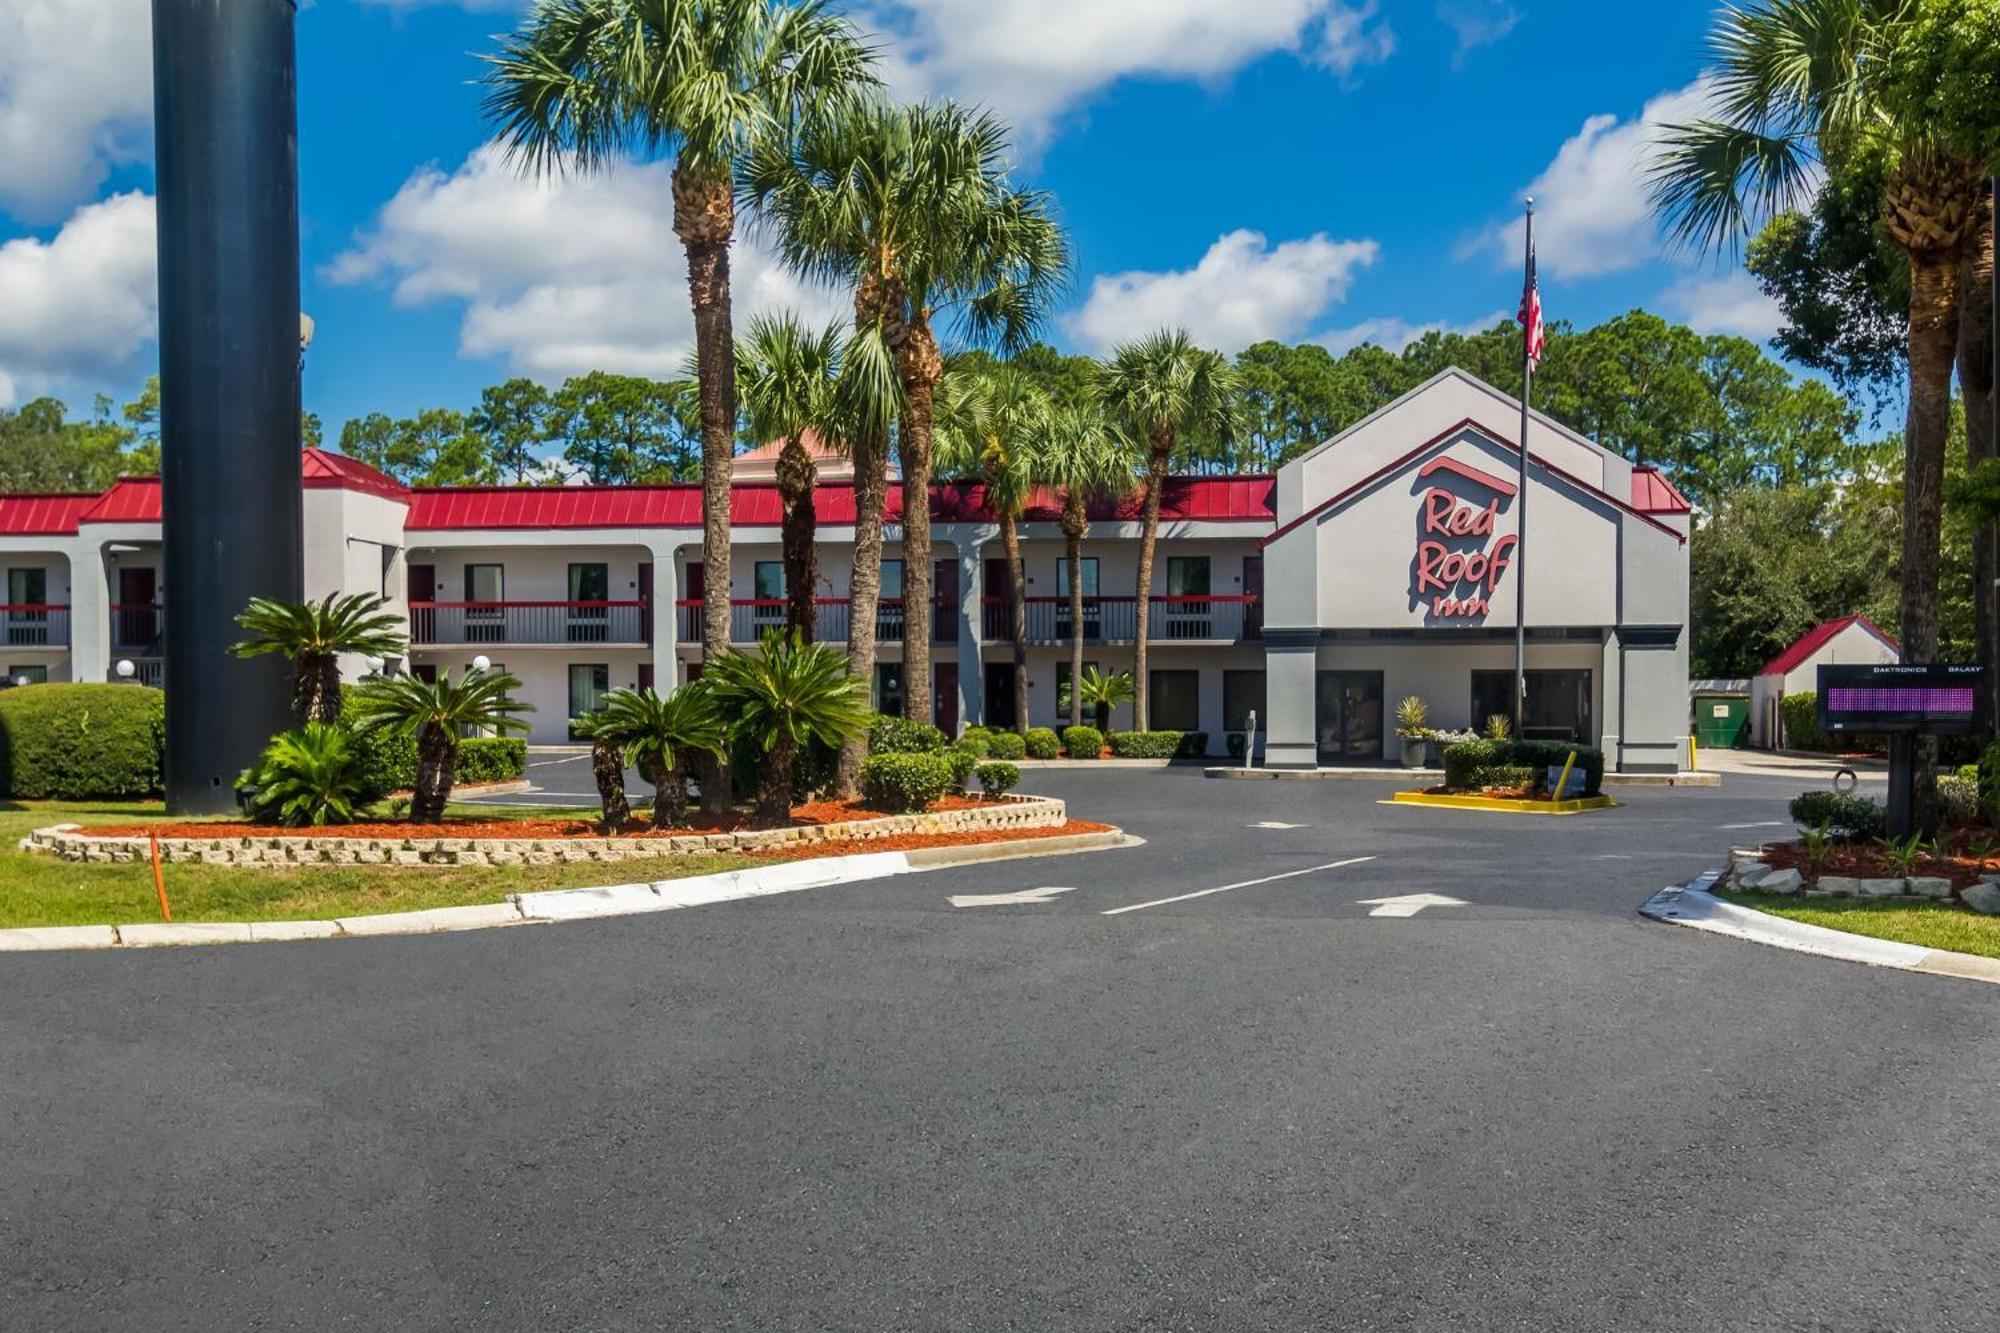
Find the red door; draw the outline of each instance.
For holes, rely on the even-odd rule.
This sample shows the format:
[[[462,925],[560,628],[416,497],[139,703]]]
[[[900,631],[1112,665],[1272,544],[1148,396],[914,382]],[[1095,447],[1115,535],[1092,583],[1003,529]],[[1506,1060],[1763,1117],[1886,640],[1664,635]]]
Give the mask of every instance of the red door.
[[[417,604],[434,602],[436,598],[436,573],[434,564],[412,564],[407,567],[407,597],[412,606],[410,617],[410,636],[413,643],[430,643],[435,641],[435,611],[427,608],[420,609]]]
[[[157,575],[153,568],[130,567],[119,570],[119,606],[117,647],[141,649],[150,655],[158,651],[159,619],[156,605]]]
[[[680,638],[685,641],[701,643],[703,635],[703,622],[701,604],[705,597],[705,565],[700,562],[690,562],[686,567],[686,582],[683,603],[689,604],[680,624]]]
[[[641,641],[649,645],[653,643],[652,601],[653,597],[653,565],[649,562],[638,565],[638,597],[641,603],[640,614],[640,629]]]
[[[638,664],[637,679],[637,686],[640,691],[649,690],[655,688],[655,668],[653,662],[643,662]]]
[[[1243,610],[1243,639],[1261,639],[1263,607],[1264,577],[1263,556],[1245,556],[1243,566],[1242,590],[1244,596],[1256,599],[1245,603]]]
[[[956,560],[939,560],[934,563],[934,600],[932,638],[933,642],[957,642],[957,625],[961,604],[959,564]]]
[[[934,724],[948,736],[956,736],[959,718],[959,677],[957,664],[940,662],[933,665]]]
[[[983,638],[989,640],[1011,640],[1011,595],[1008,559],[1002,558],[989,558],[984,561],[982,577],[982,602]]]

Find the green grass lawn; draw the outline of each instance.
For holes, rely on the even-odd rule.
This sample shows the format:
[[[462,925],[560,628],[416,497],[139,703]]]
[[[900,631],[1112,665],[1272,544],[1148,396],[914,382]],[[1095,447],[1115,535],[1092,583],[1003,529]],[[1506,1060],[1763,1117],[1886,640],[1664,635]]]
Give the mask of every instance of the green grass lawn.
[[[1797,898],[1731,890],[1717,895],[1731,902],[1799,922],[1925,947],[2000,958],[2000,917],[1988,917],[1956,903],[1897,903],[1863,900]]]
[[[756,863],[752,858],[726,854],[662,857],[635,863],[496,867],[390,867],[368,866],[230,867],[168,862],[163,869],[174,921],[256,921],[313,919],[498,902],[512,893],[714,873]],[[160,920],[149,864],[79,864],[18,850],[18,842],[33,829],[64,821],[88,825],[143,823],[165,819],[161,802],[0,802],[0,927],[136,923]],[[508,819],[578,816],[576,809],[453,806],[453,817]]]

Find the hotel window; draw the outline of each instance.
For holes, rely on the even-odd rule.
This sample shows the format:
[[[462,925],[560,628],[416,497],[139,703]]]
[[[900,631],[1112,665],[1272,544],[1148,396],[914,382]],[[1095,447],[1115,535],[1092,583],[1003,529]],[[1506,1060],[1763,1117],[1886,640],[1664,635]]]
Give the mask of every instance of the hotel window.
[[[1069,715],[1070,662],[1066,659],[1056,662],[1056,681],[1055,704],[1058,725],[1066,725]],[[1100,671],[1099,662],[1087,659],[1083,666],[1086,673]],[[1091,710],[1087,705],[1082,715],[1086,724],[1092,724]]]
[[[573,604],[567,608],[566,636],[569,642],[604,642],[608,637],[609,608],[601,604],[609,601],[608,565],[601,563],[573,563],[568,566],[568,600]],[[594,606],[578,606],[573,603],[600,603]]]
[[[1084,620],[1083,637],[1088,640],[1103,640],[1098,557],[1090,556],[1081,559]],[[1066,556],[1057,559],[1056,612],[1056,631],[1059,638],[1067,639],[1074,636],[1071,621],[1069,561]]]
[[[1202,600],[1185,600],[1205,598],[1211,594],[1210,561],[1207,556],[1169,556],[1167,564],[1167,595],[1169,599],[1165,605],[1165,638],[1204,639],[1212,637],[1212,603]]]
[[[7,681],[12,684],[25,684],[46,683],[48,679],[48,668],[46,664],[11,665],[7,669]]]
[[[1150,671],[1149,694],[1149,725],[1156,730],[1194,731],[1199,729],[1200,698],[1199,671],[1191,669]]]
[[[904,708],[904,678],[902,663],[878,663],[875,670],[874,703],[876,712],[892,716],[901,716]]]
[[[1591,707],[1591,672],[1587,670],[1530,670],[1526,672],[1526,694],[1523,738],[1591,744],[1594,735]],[[1487,718],[1497,714],[1512,718],[1515,678],[1512,670],[1484,670],[1472,672],[1472,726],[1483,732]]]
[[[587,717],[601,709],[603,698],[610,690],[608,664],[571,664],[568,669],[568,693],[569,717],[573,719]]]
[[[47,570],[41,567],[15,567],[8,570],[8,609],[5,613],[6,642],[15,645],[39,645],[49,643],[48,612],[44,609],[47,599]]]
[[[753,619],[759,634],[765,629],[781,627],[785,619],[786,586],[784,564],[780,561],[756,561],[753,570],[753,597],[757,603],[753,609]]]
[[[902,599],[904,595],[904,562],[899,559],[882,561],[877,622],[877,636],[879,640],[897,640],[902,636],[903,616]],[[897,687],[898,699],[901,692],[900,673]],[[891,711],[885,708],[880,711]]]
[[[466,642],[506,642],[506,611],[498,603],[504,601],[504,566],[500,564],[467,564],[463,570],[464,602],[482,605],[468,606],[464,612]]]
[[[1225,670],[1223,674],[1223,721],[1225,732],[1239,732],[1246,729],[1249,714],[1253,711],[1258,715],[1260,730],[1268,721],[1265,670]]]

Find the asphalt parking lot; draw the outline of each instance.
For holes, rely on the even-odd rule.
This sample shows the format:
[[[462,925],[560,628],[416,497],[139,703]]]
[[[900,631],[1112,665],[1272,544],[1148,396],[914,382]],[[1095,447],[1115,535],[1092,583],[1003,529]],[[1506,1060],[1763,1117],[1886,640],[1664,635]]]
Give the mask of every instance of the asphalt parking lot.
[[[1386,783],[1225,783],[1176,772],[1049,771],[1031,783],[1148,839],[1143,848],[970,868],[647,917],[449,936],[77,955],[14,955],[0,970],[1,1249],[7,1254],[6,1325],[25,1329],[322,1328],[628,1330],[1991,1329],[1999,1291],[2000,1161],[1987,1130],[2000,1047],[2000,991],[1786,954],[1641,921],[1636,904],[1777,822],[1798,779],[1741,778],[1720,791],[1623,789],[1621,810],[1566,821],[1385,807]],[[1044,903],[963,908],[949,898],[1064,887]],[[1411,893],[1461,899],[1401,917],[1372,914]]]

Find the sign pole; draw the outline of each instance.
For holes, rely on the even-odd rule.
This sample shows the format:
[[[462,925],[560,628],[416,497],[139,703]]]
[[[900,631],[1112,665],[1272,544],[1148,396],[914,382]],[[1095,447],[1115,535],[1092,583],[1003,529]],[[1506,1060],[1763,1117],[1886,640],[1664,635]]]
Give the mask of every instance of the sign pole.
[[[1516,615],[1515,652],[1515,683],[1513,717],[1515,738],[1525,739],[1526,660],[1525,647],[1525,578],[1527,570],[1528,442],[1531,391],[1534,366],[1532,351],[1534,332],[1532,328],[1523,326],[1523,376],[1518,456],[1518,490],[1515,500],[1517,529],[1514,556]],[[1534,200],[1530,196],[1526,202],[1524,272],[1532,272],[1534,250],[1533,233]]]

